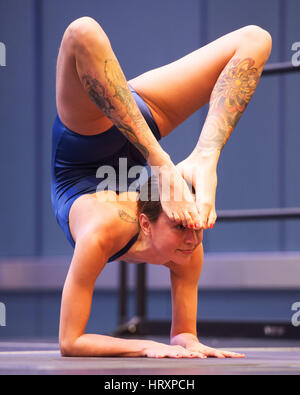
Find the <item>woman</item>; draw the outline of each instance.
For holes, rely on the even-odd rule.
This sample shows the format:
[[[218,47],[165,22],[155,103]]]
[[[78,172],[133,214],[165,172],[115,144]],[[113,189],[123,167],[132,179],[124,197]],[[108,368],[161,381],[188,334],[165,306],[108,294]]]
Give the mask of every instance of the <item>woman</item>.
[[[203,261],[202,230],[213,226],[216,220],[215,197],[217,182],[217,163],[222,149],[254,93],[264,66],[270,54],[272,41],[268,32],[256,26],[247,26],[226,35],[173,63],[146,73],[127,82],[106,35],[98,23],[93,18],[83,17],[71,23],[64,34],[58,56],[56,89],[58,114],[53,127],[52,176],[52,202],[57,220],[74,248],[74,253],[63,291],[61,311],[59,340],[62,356],[136,356],[159,357],[240,357],[244,355],[209,348],[199,342],[196,333],[197,287]],[[166,266],[170,269],[172,289],[172,317],[171,346],[151,341],[121,339],[93,334],[84,334],[90,311],[94,284],[106,263],[117,258],[134,262],[145,262]],[[196,147],[184,161],[175,166],[158,142],[192,114],[209,101],[209,112]],[[154,175],[151,179],[158,199],[143,199],[139,191],[141,182],[132,171],[137,164],[142,168],[148,163]],[[125,163],[129,174],[122,175]],[[194,188],[195,198],[192,194],[188,184]]]

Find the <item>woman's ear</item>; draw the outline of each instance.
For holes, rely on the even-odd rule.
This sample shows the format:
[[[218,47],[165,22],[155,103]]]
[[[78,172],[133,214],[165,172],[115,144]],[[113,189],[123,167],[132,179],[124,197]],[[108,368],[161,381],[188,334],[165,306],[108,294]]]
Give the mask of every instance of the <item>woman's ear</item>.
[[[146,214],[142,213],[141,213],[139,217],[139,221],[141,229],[147,237],[151,235],[151,229],[150,222]]]

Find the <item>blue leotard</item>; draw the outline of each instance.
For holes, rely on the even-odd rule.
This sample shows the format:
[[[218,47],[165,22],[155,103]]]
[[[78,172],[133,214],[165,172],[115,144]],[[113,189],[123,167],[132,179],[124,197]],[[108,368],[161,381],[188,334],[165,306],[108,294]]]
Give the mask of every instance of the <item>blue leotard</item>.
[[[121,185],[119,177],[119,158],[126,158],[128,170],[136,165],[142,166],[146,169],[150,169],[144,157],[135,147],[119,130],[115,125],[108,130],[100,134],[88,136],[79,134],[68,129],[62,122],[57,114],[53,125],[52,134],[52,155],[51,178],[51,199],[54,212],[58,223],[62,229],[72,246],[75,247],[75,243],[70,232],[69,223],[69,212],[72,204],[78,197],[84,194],[95,193],[99,188],[99,184],[107,177],[96,177],[97,170],[101,166],[109,165],[115,169],[117,178],[115,191],[119,192],[124,190],[124,185]],[[130,85],[129,88],[142,114],[157,140],[161,138],[159,130],[149,108],[145,102]],[[135,235],[118,253],[108,259],[109,262],[115,260],[120,256],[126,253],[136,240],[138,235]],[[139,175],[127,179],[127,187],[134,181],[138,179]]]

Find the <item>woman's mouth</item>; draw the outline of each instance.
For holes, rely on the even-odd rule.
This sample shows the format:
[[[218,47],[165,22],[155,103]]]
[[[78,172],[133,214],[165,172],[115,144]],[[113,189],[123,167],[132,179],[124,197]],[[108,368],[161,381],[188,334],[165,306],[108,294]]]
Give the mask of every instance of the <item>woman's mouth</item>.
[[[194,249],[190,250],[184,250],[178,249],[180,252],[186,255],[189,255],[193,253]]]

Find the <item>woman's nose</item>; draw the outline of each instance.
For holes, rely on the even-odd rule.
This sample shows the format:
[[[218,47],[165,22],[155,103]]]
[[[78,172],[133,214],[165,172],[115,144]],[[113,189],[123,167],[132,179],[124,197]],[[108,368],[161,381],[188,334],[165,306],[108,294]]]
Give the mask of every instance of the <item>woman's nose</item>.
[[[200,244],[202,242],[203,236],[203,232],[202,228],[201,230],[188,229],[188,232],[186,232],[186,242],[192,243],[196,245]]]

